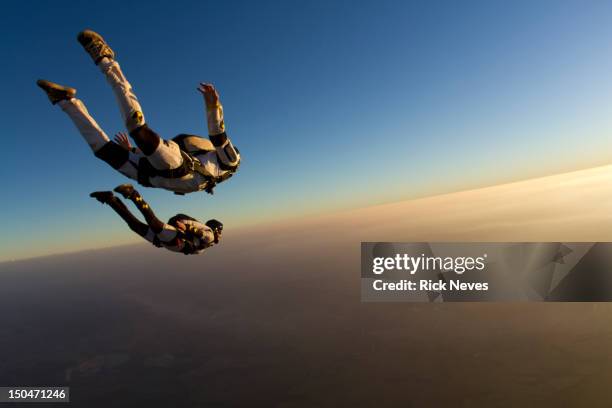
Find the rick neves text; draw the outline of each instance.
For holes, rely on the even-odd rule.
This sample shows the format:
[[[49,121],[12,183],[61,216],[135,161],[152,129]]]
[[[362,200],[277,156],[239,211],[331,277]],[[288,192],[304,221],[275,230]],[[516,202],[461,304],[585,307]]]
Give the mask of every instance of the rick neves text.
[[[425,291],[434,291],[439,292],[451,290],[452,291],[488,291],[488,282],[462,282],[459,280],[454,280],[452,279],[448,281],[439,280],[437,281],[422,279],[417,282],[404,279],[403,280],[391,282],[387,282],[382,280],[374,280],[373,285],[374,290],[379,291],[414,291],[418,290]]]

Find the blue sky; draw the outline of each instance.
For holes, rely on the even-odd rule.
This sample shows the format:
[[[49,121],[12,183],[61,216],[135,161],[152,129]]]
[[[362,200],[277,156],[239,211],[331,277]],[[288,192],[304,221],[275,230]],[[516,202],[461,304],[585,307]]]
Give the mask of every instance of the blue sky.
[[[142,188],[142,192],[163,219],[181,211],[203,219],[213,217],[224,220],[229,230],[241,226],[494,184],[599,165],[612,162],[612,3],[555,1],[523,2],[470,1],[356,2],[319,1],[251,2],[220,1],[128,2],[21,2],[3,2],[0,30],[2,34],[2,163],[0,170],[4,184],[0,209],[4,233],[0,238],[0,260],[137,241],[112,212],[87,197],[90,191],[111,188],[127,180],[93,156],[63,112],[49,104],[34,82],[41,77],[76,87],[79,96],[109,135],[123,129],[115,102],[107,83],[74,39],[82,28],[91,28],[105,35],[141,101],[149,125],[168,139],[180,133],[206,134],[202,100],[195,90],[198,81],[214,81],[221,93],[228,131],[244,157],[239,174],[210,197],[200,193],[178,198],[168,192]]]

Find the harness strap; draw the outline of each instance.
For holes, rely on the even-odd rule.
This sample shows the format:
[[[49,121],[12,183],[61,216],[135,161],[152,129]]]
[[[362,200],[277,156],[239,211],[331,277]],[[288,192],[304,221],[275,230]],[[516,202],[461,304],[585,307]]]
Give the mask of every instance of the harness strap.
[[[186,153],[180,150],[183,160],[182,164],[178,167],[174,169],[157,169],[151,165],[150,161],[146,157],[142,157],[139,161],[138,166],[138,183],[147,187],[151,187],[150,178],[152,177],[175,178],[180,178],[186,176],[192,172],[190,163]]]
[[[182,150],[179,150],[183,159],[181,166],[174,169],[168,169],[160,170],[154,168],[146,157],[140,158],[138,166],[138,183],[147,187],[151,187],[150,179],[151,177],[176,178],[180,178],[195,172],[201,175],[207,183],[204,191],[210,194],[214,194],[214,188],[217,184],[230,178],[238,168],[238,165],[231,171],[226,172],[225,174],[219,177],[215,177],[211,176],[199,160],[194,156]],[[175,193],[181,195],[183,193]]]

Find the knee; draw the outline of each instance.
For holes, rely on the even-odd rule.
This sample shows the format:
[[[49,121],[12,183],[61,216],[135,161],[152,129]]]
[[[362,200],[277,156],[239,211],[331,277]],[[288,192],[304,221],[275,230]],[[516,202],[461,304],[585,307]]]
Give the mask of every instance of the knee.
[[[138,110],[131,112],[129,117],[126,118],[126,126],[128,130],[128,131],[132,132],[136,130],[141,127],[146,126],[144,116],[142,112]]]
[[[119,169],[128,161],[129,157],[129,152],[120,146],[113,142],[109,141],[101,147],[101,148],[94,152],[94,155],[100,159],[106,162],[115,169]]]

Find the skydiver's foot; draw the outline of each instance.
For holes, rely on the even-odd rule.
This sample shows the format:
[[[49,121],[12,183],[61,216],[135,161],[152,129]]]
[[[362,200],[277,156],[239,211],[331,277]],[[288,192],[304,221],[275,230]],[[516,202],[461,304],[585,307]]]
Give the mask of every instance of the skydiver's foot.
[[[115,197],[112,191],[98,191],[96,192],[91,192],[90,197],[94,198],[98,201],[104,204],[107,204],[112,201]]]
[[[74,88],[64,86],[45,80],[39,79],[36,84],[45,91],[51,103],[55,105],[57,103],[62,100],[69,100],[75,97],[77,90]]]
[[[123,184],[118,186],[113,190],[116,192],[122,195],[124,198],[129,199],[131,198],[135,191],[133,185],[129,184]]]
[[[115,54],[102,37],[97,33],[91,30],[84,30],[78,34],[77,39],[79,42],[90,55],[96,65],[105,57],[106,57],[114,60]]]

